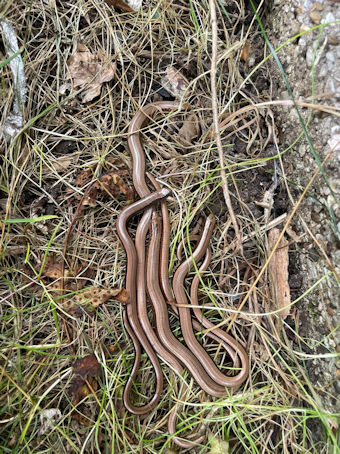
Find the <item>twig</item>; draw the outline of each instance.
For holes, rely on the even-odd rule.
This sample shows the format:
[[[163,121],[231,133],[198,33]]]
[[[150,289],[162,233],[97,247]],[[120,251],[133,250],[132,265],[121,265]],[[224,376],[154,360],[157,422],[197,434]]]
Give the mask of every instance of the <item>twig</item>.
[[[313,183],[320,171],[319,166],[315,171],[312,177],[308,183],[288,218],[278,238],[276,243],[268,257],[264,265],[239,306],[236,313],[233,316],[227,329],[227,333],[231,328],[238,315],[238,313],[242,308],[248,299],[251,293],[257,284],[266,269],[268,265],[279,245],[282,238],[297,210],[309,189]],[[324,165],[333,153],[335,149],[333,148],[326,156],[321,164],[321,168]]]

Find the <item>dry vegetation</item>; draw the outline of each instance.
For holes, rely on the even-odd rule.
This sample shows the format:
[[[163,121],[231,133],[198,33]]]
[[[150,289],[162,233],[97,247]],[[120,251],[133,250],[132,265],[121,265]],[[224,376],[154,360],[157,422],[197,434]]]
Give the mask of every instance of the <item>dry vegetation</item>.
[[[171,225],[171,274],[178,264],[174,251],[189,225],[189,232],[201,217],[213,212],[217,220],[212,242],[213,259],[200,294],[210,320],[221,323],[246,347],[252,362],[249,379],[237,394],[218,399],[209,398],[185,375],[190,387],[185,408],[179,418],[178,430],[181,437],[197,430],[210,433],[207,443],[191,451],[199,453],[336,453],[336,415],[326,413],[305,369],[305,362],[319,355],[311,339],[300,338],[294,300],[283,317],[275,289],[275,269],[268,273],[268,231],[277,225],[281,231],[294,208],[288,198],[289,184],[285,181],[275,125],[275,106],[271,106],[271,78],[263,58],[263,40],[250,5],[234,1],[217,3],[217,41],[216,104],[222,124],[221,144],[231,203],[239,233],[235,242],[235,228],[226,205],[220,170],[219,152],[214,135],[211,84],[211,64],[212,46],[209,1],[147,1],[139,13],[122,12],[100,0],[38,0],[31,2],[17,1],[1,2],[2,15],[15,24],[25,66],[28,90],[24,116],[29,125],[14,141],[1,141],[2,168],[0,184],[1,219],[51,217],[36,222],[2,223],[1,346],[0,451],[5,453],[86,452],[162,453],[173,446],[167,434],[167,417],[178,396],[177,378],[164,363],[165,385],[163,398],[155,411],[144,420],[128,414],[121,403],[122,392],[133,363],[133,347],[123,326],[121,301],[124,302],[125,254],[116,234],[115,221],[122,208],[134,197],[130,172],[131,158],[127,148],[127,130],[130,120],[142,105],[162,99],[161,82],[171,64],[186,77],[185,99],[191,110],[156,118],[142,131],[148,170],[174,193],[169,202]],[[69,86],[70,60],[80,42],[92,54],[105,55],[103,65],[115,73],[100,84],[99,95],[90,100],[84,95],[85,85]],[[145,358],[136,387],[141,403],[152,396],[154,380],[151,365]],[[13,95],[12,76],[8,65],[2,69],[1,100],[3,120],[10,112]],[[44,409],[57,409],[55,419],[44,432],[40,418]],[[227,358],[208,342],[207,347],[220,364]],[[182,337],[175,315],[170,316],[174,333]],[[79,359],[89,355],[87,369],[82,373]],[[248,106],[265,101],[269,103],[253,110]],[[66,294],[58,292],[63,275]],[[249,59],[255,59],[254,71],[248,71]],[[294,249],[295,236],[288,240]],[[7,57],[2,45],[2,62]]]

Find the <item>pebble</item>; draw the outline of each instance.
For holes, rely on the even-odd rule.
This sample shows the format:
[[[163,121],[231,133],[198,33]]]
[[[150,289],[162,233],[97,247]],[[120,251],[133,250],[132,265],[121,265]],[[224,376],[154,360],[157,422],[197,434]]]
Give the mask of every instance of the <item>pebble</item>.
[[[321,22],[322,15],[317,11],[311,11],[310,13],[310,17],[313,23],[317,25],[319,25]]]
[[[308,47],[306,54],[306,62],[308,67],[311,68],[313,63],[314,57],[314,51],[313,47]]]
[[[318,1],[314,3],[313,9],[320,11],[324,10],[323,9],[323,5]]]
[[[324,24],[325,23],[327,23],[335,21],[335,15],[334,17],[333,13],[330,12],[326,14],[324,18],[323,18],[321,22]]]
[[[339,43],[339,38],[338,36],[334,34],[335,35],[331,35],[328,37],[328,41],[330,45],[338,45]]]
[[[306,147],[303,143],[302,145],[300,145],[298,152],[301,158],[302,157],[306,154]]]
[[[334,63],[335,61],[335,56],[333,52],[328,51],[326,54],[326,57],[329,62]]]

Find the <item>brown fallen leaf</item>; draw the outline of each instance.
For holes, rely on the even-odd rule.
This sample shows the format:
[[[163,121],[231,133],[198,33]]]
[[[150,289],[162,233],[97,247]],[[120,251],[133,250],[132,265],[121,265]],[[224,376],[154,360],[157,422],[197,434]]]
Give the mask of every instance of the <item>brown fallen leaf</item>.
[[[122,196],[125,196],[127,202],[129,203],[133,202],[135,193],[134,189],[130,187],[124,182],[123,178],[119,175],[120,171],[113,170],[101,176],[98,181],[94,182],[88,190],[84,197],[82,201],[82,206],[86,206],[95,207],[97,203],[97,199],[99,195],[108,196],[118,199]]]
[[[110,62],[109,57],[102,51],[92,54],[86,46],[78,42],[75,52],[74,52],[67,62],[69,77],[73,82],[73,88],[85,87],[80,96],[83,103],[89,102],[100,95],[101,85],[105,82],[112,80],[115,74],[116,67],[115,63]]]
[[[178,134],[179,140],[185,145],[192,145],[192,140],[198,136],[200,131],[199,122],[197,115],[193,114],[191,114],[187,119],[183,121],[182,127],[179,129]]]
[[[75,181],[72,183],[76,186],[83,187],[83,186],[91,181],[93,177],[93,173],[92,169],[88,168],[81,170],[77,175]]]
[[[177,98],[182,98],[186,91],[189,85],[189,82],[181,72],[173,66],[168,66],[166,69],[166,74],[161,81],[161,85],[170,93]]]
[[[62,276],[62,265],[60,259],[52,255],[47,257],[44,266],[43,270],[43,274],[47,277],[53,279],[60,279]],[[80,273],[81,269],[81,267],[77,267],[76,269],[65,269],[64,275],[66,278],[71,277],[75,277]]]
[[[290,305],[291,301],[290,294],[290,288],[288,282],[288,266],[289,262],[288,251],[288,242],[283,238],[280,242],[269,264],[269,278],[272,295],[277,309],[282,309],[278,314],[283,320],[290,314]],[[279,229],[273,228],[268,235],[269,251],[271,251],[276,243],[281,233]]]
[[[93,391],[96,392],[98,387],[96,379],[90,377],[86,380],[78,376],[74,376],[71,387],[71,392],[73,396],[72,405],[75,407],[71,414],[72,419],[76,420],[80,423],[87,426],[91,423],[90,414],[84,403],[79,404],[82,400],[91,395]]]
[[[86,410],[84,404],[78,404],[85,398],[97,390],[98,384],[96,379],[100,374],[101,371],[100,366],[94,354],[77,359],[74,363],[73,368],[74,375],[71,386],[71,392],[73,396],[72,405],[78,408],[73,410],[72,414],[72,418],[77,420],[87,426],[91,420],[85,416]]]
[[[122,303],[127,302],[127,293],[125,289],[109,289],[93,287],[93,288],[86,290],[81,293],[76,295],[75,298],[79,304],[83,304],[89,302],[95,307],[97,307],[105,302],[111,298],[115,299]]]
[[[74,374],[80,377],[85,380],[91,378],[97,377],[100,373],[100,365],[95,355],[93,354],[80,358],[76,359],[73,365],[73,370]]]
[[[55,170],[58,171],[63,171],[67,169],[70,165],[75,163],[75,159],[74,155],[73,157],[64,156],[66,157],[59,157],[53,161],[52,160],[52,165]]]

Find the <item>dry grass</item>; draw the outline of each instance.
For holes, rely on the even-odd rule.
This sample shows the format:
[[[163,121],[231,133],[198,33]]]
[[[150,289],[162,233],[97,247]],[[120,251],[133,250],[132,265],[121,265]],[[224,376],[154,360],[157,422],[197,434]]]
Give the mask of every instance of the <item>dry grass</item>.
[[[268,255],[265,232],[267,219],[253,201],[260,201],[263,195],[261,183],[266,188],[271,185],[277,149],[268,153],[267,140],[273,125],[271,112],[255,110],[244,113],[224,131],[222,139],[232,204],[243,236],[253,239],[243,243],[243,251],[232,249],[233,233],[224,202],[218,163],[218,152],[212,133],[210,66],[211,44],[208,1],[150,1],[141,14],[118,13],[100,0],[56,1],[41,0],[30,3],[19,1],[1,3],[2,13],[16,25],[23,52],[28,88],[25,118],[32,125],[12,143],[2,141],[3,163],[0,182],[2,218],[17,219],[53,214],[58,217],[40,224],[2,224],[1,351],[0,452],[90,452],[161,453],[172,445],[167,433],[167,417],[178,395],[175,384],[179,379],[164,365],[166,384],[162,400],[154,412],[144,420],[126,413],[121,401],[122,391],[133,365],[133,348],[122,323],[120,304],[111,299],[93,312],[67,313],[64,299],[51,290],[54,282],[40,275],[43,254],[61,262],[66,233],[77,207],[76,194],[82,195],[88,186],[105,172],[116,169],[117,160],[131,166],[126,140],[128,123],[139,107],[160,98],[156,92],[167,65],[172,64],[184,71],[190,82],[187,99],[200,121],[201,134],[194,145],[184,147],[176,134],[186,114],[171,114],[152,123],[143,131],[148,169],[163,184],[171,188],[174,195],[169,204],[172,228],[171,270],[178,264],[174,251],[191,221],[196,223],[200,214],[215,213],[217,222],[212,243],[213,261],[205,278],[202,299],[208,308],[206,312],[210,319],[227,324],[255,280]],[[240,392],[223,399],[212,400],[185,377],[191,385],[185,409],[179,419],[180,435],[207,428],[215,440],[227,440],[232,453],[334,453],[336,449],[332,430],[335,415],[326,414],[305,370],[305,362],[318,356],[310,340],[300,338],[294,326],[278,329],[265,272],[232,327],[230,332],[247,347],[251,360],[251,374]],[[116,233],[115,222],[125,200],[100,198],[95,206],[83,211],[70,238],[66,259],[67,267],[82,267],[76,282],[105,288],[123,288],[125,276],[125,255]],[[219,112],[230,103],[224,116],[259,100],[256,86],[268,78],[267,93],[270,93],[270,77],[263,63],[248,81],[252,90],[240,89],[245,77],[245,66],[241,58],[243,44],[247,38],[255,48],[259,36],[242,2],[227,2],[230,23],[221,8],[218,12],[218,68],[216,80]],[[116,80],[103,85],[100,98],[86,105],[81,104],[78,94],[62,95],[59,90],[67,79],[67,62],[77,41],[82,41],[93,53],[101,49],[117,63]],[[80,408],[87,419],[87,425],[72,418],[71,367],[75,359],[95,352],[103,371],[96,393],[88,395]],[[151,365],[145,360],[138,377],[141,403],[152,395],[154,379]],[[59,408],[63,416],[53,428],[40,436],[39,413],[45,408]],[[5,66],[1,78],[3,119],[10,113],[12,94],[10,70]],[[92,179],[82,188],[73,183],[83,169],[91,169]],[[62,313],[72,327],[71,349],[64,328]],[[195,450],[200,453],[209,452],[209,442]],[[172,317],[173,330],[180,336],[178,322]],[[251,274],[245,279],[246,263],[251,263]],[[320,434],[316,439],[312,436],[316,426]],[[286,336],[286,330],[295,340],[294,344]],[[224,354],[218,353],[217,360],[222,363]]]

